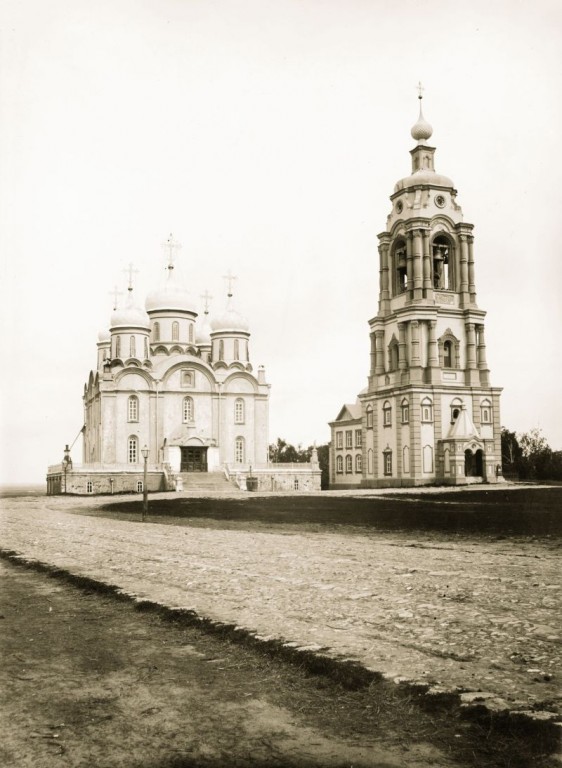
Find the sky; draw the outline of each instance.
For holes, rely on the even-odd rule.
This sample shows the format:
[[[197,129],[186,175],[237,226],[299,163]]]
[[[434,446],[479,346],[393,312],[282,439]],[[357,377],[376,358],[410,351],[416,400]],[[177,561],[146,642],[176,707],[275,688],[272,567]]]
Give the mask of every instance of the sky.
[[[236,274],[235,305],[250,321],[252,364],[264,366],[271,386],[270,437],[305,445],[329,440],[328,422],[365,387],[369,368],[369,320],[378,312],[378,234],[384,230],[395,182],[410,173],[411,127],[418,117],[417,82],[424,83],[424,115],[432,125],[437,171],[453,178],[466,221],[474,224],[478,306],[486,311],[487,356],[493,385],[503,387],[501,424],[519,433],[539,426],[553,449],[562,449],[562,419],[559,401],[562,376],[559,215],[562,45],[562,7],[557,0],[451,2],[447,0],[276,0],[0,0],[0,225],[1,483],[39,482],[82,428],[82,388],[96,362],[97,332],[108,327],[114,285],[125,291],[127,264],[138,269],[134,293],[141,298],[160,281],[165,265],[162,244],[171,232],[182,245],[178,260],[194,297],[212,293],[211,313],[224,309],[226,271]],[[71,455],[81,460],[79,439]]]

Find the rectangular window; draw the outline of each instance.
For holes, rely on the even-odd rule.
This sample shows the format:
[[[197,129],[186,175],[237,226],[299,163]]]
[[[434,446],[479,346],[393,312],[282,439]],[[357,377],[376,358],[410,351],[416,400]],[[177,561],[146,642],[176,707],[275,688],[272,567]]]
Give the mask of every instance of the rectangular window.
[[[358,430],[355,430],[355,444],[356,448],[361,448],[362,446],[362,432],[360,429],[356,429]]]
[[[343,433],[340,431],[336,433],[336,448],[338,449],[342,449],[343,447]]]
[[[353,434],[352,430],[347,430],[346,433],[346,448],[352,448],[353,446]]]

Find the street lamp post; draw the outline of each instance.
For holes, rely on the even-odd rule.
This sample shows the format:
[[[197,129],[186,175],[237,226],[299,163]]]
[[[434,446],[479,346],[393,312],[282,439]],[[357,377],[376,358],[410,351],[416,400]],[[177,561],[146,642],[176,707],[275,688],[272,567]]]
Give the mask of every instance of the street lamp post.
[[[149,452],[148,448],[146,445],[140,450],[144,460],[144,469],[143,492],[142,522],[144,522],[146,518],[148,511],[148,499],[147,476],[147,463]]]

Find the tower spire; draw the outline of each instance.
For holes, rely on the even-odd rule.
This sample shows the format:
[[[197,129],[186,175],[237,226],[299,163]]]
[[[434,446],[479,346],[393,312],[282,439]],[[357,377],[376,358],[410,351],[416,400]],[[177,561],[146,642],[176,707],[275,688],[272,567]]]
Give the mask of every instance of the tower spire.
[[[411,129],[411,136],[420,144],[424,144],[431,136],[433,132],[432,126],[424,119],[422,108],[423,92],[425,90],[420,81],[417,86],[419,105],[419,116],[417,121]]]

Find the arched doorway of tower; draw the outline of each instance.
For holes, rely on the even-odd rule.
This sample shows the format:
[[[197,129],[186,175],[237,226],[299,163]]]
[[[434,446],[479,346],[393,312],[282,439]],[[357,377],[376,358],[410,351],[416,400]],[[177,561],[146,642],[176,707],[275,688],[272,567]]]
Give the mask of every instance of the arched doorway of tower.
[[[483,452],[480,448],[474,451],[469,448],[465,450],[465,477],[470,478],[483,477]]]

